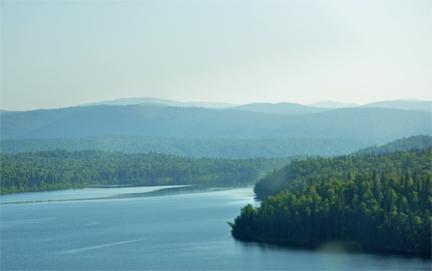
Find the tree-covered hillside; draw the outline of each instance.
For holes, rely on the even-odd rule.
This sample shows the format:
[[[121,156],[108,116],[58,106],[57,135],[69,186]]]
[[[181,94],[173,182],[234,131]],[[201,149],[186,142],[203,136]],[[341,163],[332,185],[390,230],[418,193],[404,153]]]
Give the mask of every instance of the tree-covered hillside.
[[[30,139],[14,139],[1,141],[1,153],[6,154],[15,154],[21,152],[31,152],[47,150],[65,149],[71,151],[77,151],[90,149],[131,153],[156,152],[157,153],[193,157],[220,158],[232,158],[236,159],[240,158],[279,157],[286,157],[300,154],[328,156],[346,154],[365,147],[373,145],[374,143],[352,139],[341,139],[329,138],[325,139],[307,138],[256,139],[237,139],[221,138],[217,139],[209,138],[178,138],[154,136],[110,134],[108,135],[87,137],[81,138],[60,138],[50,139],[46,138]]]
[[[428,135],[421,135],[417,136],[413,136],[406,138],[398,139],[380,146],[375,146],[364,148],[354,153],[357,154],[368,154],[372,153],[376,154],[381,153],[385,153],[399,151],[405,151],[413,149],[423,149],[428,147],[432,145],[432,137]]]
[[[372,170],[392,172],[391,171],[397,170],[401,171],[406,170],[404,162],[398,158],[400,154],[397,151],[386,156],[376,154],[387,153],[387,150],[392,151],[401,150],[423,149],[430,146],[431,136],[412,136],[408,139],[404,138],[385,144],[380,147],[375,147],[363,149],[351,155],[345,155],[334,158],[309,159],[305,161],[294,161],[290,164],[282,168],[277,169],[259,181],[255,186],[254,190],[259,198],[263,198],[267,195],[272,195],[283,189],[296,189],[307,185],[307,178],[325,175],[340,180],[344,180],[348,171],[352,174],[360,173],[363,174]],[[357,153],[367,153],[366,157]],[[426,167],[421,170],[432,170]],[[376,152],[369,150],[376,150]]]
[[[211,183],[217,185],[242,184],[249,184],[273,169],[289,162],[291,158],[251,159],[240,160],[228,159],[203,159],[182,157],[151,153],[143,154],[128,154],[99,151],[88,151],[71,152],[62,150],[31,153],[22,153],[14,155],[1,155],[1,193],[25,192],[84,187],[93,184],[125,184],[139,186],[166,185],[194,184]]]
[[[104,106],[94,106],[21,112],[3,116],[1,124],[2,139],[33,138],[69,138],[102,135],[112,133],[142,135],[153,135],[183,138],[235,138],[239,139],[276,138],[340,138],[379,142],[385,142],[398,138],[415,134],[429,134],[431,130],[431,114],[426,112],[376,108],[354,108],[336,109],[321,113],[301,115],[287,115],[258,113],[239,110],[219,110],[199,108],[188,108],[134,105],[126,106]]]
[[[331,159],[321,159],[292,163],[286,171],[288,179],[284,186],[288,190],[283,190],[274,196],[267,196],[257,209],[249,205],[243,208],[233,224],[231,222],[233,236],[241,240],[271,242],[315,248],[326,242],[338,242],[362,248],[366,251],[414,254],[431,257],[431,188],[431,147],[427,149],[387,154],[348,156]]]

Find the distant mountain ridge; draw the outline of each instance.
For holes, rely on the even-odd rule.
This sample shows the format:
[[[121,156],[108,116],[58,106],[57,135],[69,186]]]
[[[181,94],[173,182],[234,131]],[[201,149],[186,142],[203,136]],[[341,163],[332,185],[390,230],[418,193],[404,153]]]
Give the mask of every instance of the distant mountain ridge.
[[[370,103],[362,105],[354,103],[345,103],[334,101],[322,101],[307,105],[296,103],[280,102],[282,103],[253,103],[240,105],[229,103],[203,102],[180,102],[173,100],[154,98],[149,97],[145,98],[125,98],[108,101],[103,101],[101,102],[82,104],[78,106],[111,105],[120,105],[124,106],[129,105],[155,105],[162,106],[185,107],[195,107],[213,109],[226,109],[243,110],[252,112],[282,114],[290,114],[295,115],[319,113],[330,110],[342,108],[363,107],[388,108],[407,110],[424,110],[432,112],[432,101],[423,101],[415,99],[408,99],[381,101]]]
[[[355,108],[337,109],[319,113],[299,115],[273,114],[258,113],[241,110],[217,110],[200,108],[168,107],[145,105],[111,106],[101,105],[97,106],[76,107],[59,109],[28,111],[2,116],[1,127],[2,139],[33,138],[68,138],[93,136],[116,133],[121,134],[149,135],[184,138],[234,138],[241,139],[264,138],[286,138],[290,137],[305,138],[342,138],[378,142],[383,142],[418,134],[431,134],[431,114],[427,112],[377,108]]]
[[[254,112],[300,115],[301,114],[307,114],[320,113],[331,110],[343,108],[354,108],[358,107],[377,108],[384,108],[406,110],[420,110],[427,111],[432,113],[432,101],[423,101],[412,99],[405,100],[381,101],[363,105],[352,103],[344,103],[333,101],[323,101],[307,105],[309,106],[295,103],[279,103],[275,104],[269,103],[255,103],[230,107],[226,109],[233,109],[244,110]]]
[[[423,101],[401,100],[394,100],[392,101],[383,101],[371,103],[363,105],[361,106],[364,107],[387,108],[399,109],[406,110],[423,110],[431,112],[432,110],[432,101]]]
[[[148,105],[172,107],[192,107],[214,109],[242,110],[246,111],[263,113],[288,114],[297,115],[319,113],[335,109],[343,108],[364,107],[387,108],[407,110],[422,110],[432,112],[432,101],[423,101],[415,99],[408,99],[381,101],[370,103],[362,105],[354,103],[346,103],[334,101],[322,101],[307,105],[296,103],[283,102],[279,103],[253,103],[240,105],[231,103],[205,102],[181,102],[173,100],[145,97],[147,98],[124,98],[106,101],[82,104],[72,107],[84,107],[100,105],[113,105],[117,106],[138,105]],[[14,111],[0,110],[0,115],[12,114],[19,112],[27,112],[25,111]],[[48,109],[39,109],[43,111]]]
[[[143,105],[147,104],[152,105],[168,106],[187,107],[198,107],[215,109],[219,109],[231,107],[236,106],[236,104],[227,103],[205,102],[180,102],[172,100],[164,99],[153,98],[149,97],[150,98],[125,98],[108,101],[103,101],[101,102],[82,104],[78,106],[110,105],[135,105],[139,104]]]
[[[279,103],[275,104],[267,103],[254,103],[248,104],[228,108],[228,110],[243,110],[253,112],[265,113],[284,114],[289,114],[296,115],[316,113],[320,113],[328,111],[328,109],[307,106],[299,104],[293,103]]]
[[[310,107],[327,108],[331,109],[342,108],[355,107],[360,106],[360,104],[352,103],[345,103],[334,101],[321,101],[309,105]]]
[[[7,115],[16,113],[19,111],[13,111],[1,110],[0,108],[0,115]]]

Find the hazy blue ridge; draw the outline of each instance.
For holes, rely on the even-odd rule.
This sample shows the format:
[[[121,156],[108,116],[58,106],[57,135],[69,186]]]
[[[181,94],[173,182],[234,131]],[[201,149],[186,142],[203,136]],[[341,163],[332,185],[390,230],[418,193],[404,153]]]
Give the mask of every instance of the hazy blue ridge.
[[[311,155],[330,156],[350,153],[359,149],[376,144],[374,142],[364,141],[354,139],[322,138],[291,138],[269,139],[223,139],[201,138],[197,139],[193,138],[178,138],[155,136],[151,136],[116,134],[108,134],[108,135],[77,138],[59,138],[51,139],[47,138],[27,139],[13,139],[1,141],[1,153],[6,154],[15,154],[21,152],[31,152],[47,150],[64,149],[71,151],[77,151],[89,149],[121,152],[128,153],[135,153],[152,152],[192,157],[223,158],[232,158],[285,157],[300,154]]]
[[[20,111],[13,114],[6,114],[1,116],[1,139],[13,138],[17,138],[22,137],[22,135],[30,131],[39,129],[59,119],[66,117],[66,116],[76,114],[80,112],[83,113],[91,108],[79,107],[67,107],[69,108],[51,109],[44,109],[28,111]]]
[[[301,115],[291,115],[256,113],[239,110],[218,110],[199,108],[190,108],[132,105],[128,106],[102,106],[96,106],[65,108],[61,109],[28,111],[2,116],[2,139],[33,138],[71,138],[101,135],[113,133],[143,135],[154,135],[170,137],[193,138],[235,138],[239,139],[276,138],[343,138],[377,142],[386,142],[398,138],[421,134],[431,134],[431,114],[426,112],[376,108],[351,108],[337,109],[321,113]]]
[[[329,109],[322,108],[307,106],[303,105],[294,103],[279,103],[275,104],[267,103],[253,103],[249,104],[227,108],[230,110],[242,110],[261,113],[287,114],[300,115],[304,114],[319,113],[325,112],[331,110]]]
[[[432,101],[415,101],[399,100],[396,100],[392,101],[381,101],[362,105],[362,107],[366,107],[385,108],[389,108],[407,110],[422,110],[430,112],[432,111]]]
[[[144,98],[123,98],[114,100],[83,104],[79,105],[80,106],[108,105],[134,105],[138,104],[145,105],[145,104],[150,105],[171,106],[184,107],[191,107],[214,108],[226,108],[236,106],[236,104],[225,103],[209,102],[181,102],[172,100],[155,98],[149,97]]]
[[[12,114],[19,112],[20,111],[15,111],[1,110],[0,108],[0,116],[2,116]]]
[[[311,107],[325,108],[332,109],[339,108],[356,107],[360,106],[360,104],[352,103],[345,103],[334,101],[322,101],[307,105]]]
[[[164,106],[187,107],[194,107],[243,110],[248,111],[265,113],[288,114],[306,114],[324,112],[332,109],[354,107],[365,107],[388,108],[407,110],[423,110],[432,112],[432,101],[410,100],[396,100],[380,101],[362,105],[353,103],[345,103],[334,101],[322,101],[307,105],[292,103],[255,103],[240,105],[225,103],[203,102],[182,102],[171,100],[147,97],[145,98],[125,98],[108,101],[84,104],[79,106],[110,105],[135,105],[139,104],[144,105],[157,105]]]

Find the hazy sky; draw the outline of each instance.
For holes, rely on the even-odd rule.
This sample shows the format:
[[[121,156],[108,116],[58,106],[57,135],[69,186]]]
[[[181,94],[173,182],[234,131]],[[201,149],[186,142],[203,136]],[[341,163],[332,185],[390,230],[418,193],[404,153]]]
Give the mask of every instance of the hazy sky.
[[[359,103],[410,98],[432,100],[432,1],[167,1],[1,1],[1,108],[7,110],[26,110],[44,108],[56,108],[127,97],[152,97],[185,101],[225,102],[241,104],[256,102],[289,102],[307,104],[324,100]]]

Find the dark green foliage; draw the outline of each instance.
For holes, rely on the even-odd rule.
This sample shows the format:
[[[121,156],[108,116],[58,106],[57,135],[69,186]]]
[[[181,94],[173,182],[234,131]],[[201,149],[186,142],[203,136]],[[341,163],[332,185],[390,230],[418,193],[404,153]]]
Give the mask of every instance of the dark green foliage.
[[[110,151],[121,151],[127,153],[133,153],[152,152],[192,157],[223,158],[231,158],[286,157],[300,154],[329,156],[349,153],[363,147],[372,145],[374,143],[351,139],[337,139],[331,138],[325,139],[303,138],[263,139],[193,138],[178,138],[155,136],[132,135],[118,134],[110,134],[108,135],[87,137],[81,138],[62,138],[50,139],[46,138],[30,139],[14,139],[1,141],[1,152],[4,154],[15,154],[21,152],[32,152],[46,150],[65,149],[71,151],[76,151],[90,149]]]
[[[216,110],[200,108],[188,108],[141,105],[119,106],[102,106],[94,106],[20,112],[3,116],[1,125],[2,139],[33,138],[67,138],[93,136],[113,133],[190,138],[235,138],[240,139],[251,138],[340,138],[353,139],[377,142],[384,142],[405,136],[410,136],[414,134],[428,134],[431,130],[431,114],[427,112],[377,108],[358,108],[336,109],[321,113],[300,115],[289,115],[258,113],[239,110]]]
[[[367,251],[406,253],[423,255],[427,257],[431,257],[431,206],[432,202],[431,159],[432,151],[430,147],[427,149],[378,155],[343,157],[331,159],[319,159],[292,163],[287,171],[291,189],[281,191],[274,196],[267,196],[257,209],[249,205],[243,208],[232,226],[232,235],[240,240],[274,242],[313,247],[331,241],[354,242]],[[300,176],[305,180],[301,182],[302,186],[294,183]],[[299,173],[297,178],[292,177]]]
[[[375,170],[381,172],[404,172],[413,165],[417,166],[420,173],[430,172],[431,169],[427,159],[423,158],[422,162],[417,159],[421,159],[411,152],[406,153],[396,152],[384,156],[382,151],[376,154],[366,151],[367,155],[345,155],[334,158],[309,159],[305,161],[294,161],[290,164],[280,169],[278,169],[266,176],[257,183],[254,190],[259,198],[263,198],[267,195],[272,195],[283,189],[293,190],[307,185],[307,181],[311,178],[318,180],[321,178],[343,180],[350,174],[353,176],[358,173],[362,174]],[[408,139],[401,139],[385,145],[376,150],[382,150],[390,146],[394,149],[403,147],[407,150],[417,147],[428,146],[431,136],[415,136]]]
[[[76,152],[71,152],[64,150],[56,150],[54,151],[44,151],[33,153],[22,153],[14,155],[1,155],[1,193],[50,190],[83,187],[93,184],[126,184],[138,186],[169,185],[192,184],[212,183],[220,185],[239,184],[248,184],[261,177],[266,173],[289,162],[291,158],[264,158],[240,160],[228,159],[203,159],[174,156],[153,153],[129,154],[89,150]]]
[[[354,154],[373,154],[386,153],[398,151],[407,151],[413,149],[423,149],[428,147],[432,145],[432,137],[427,135],[421,135],[417,136],[412,136],[408,138],[404,138],[400,139],[390,142],[378,147],[370,147],[359,150]]]

